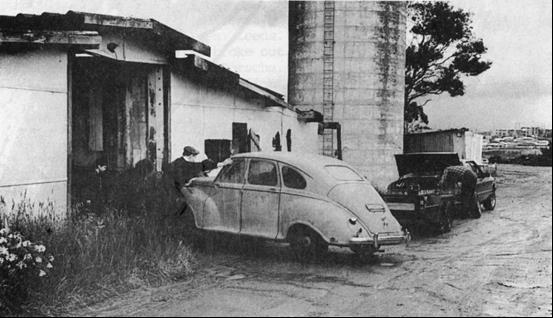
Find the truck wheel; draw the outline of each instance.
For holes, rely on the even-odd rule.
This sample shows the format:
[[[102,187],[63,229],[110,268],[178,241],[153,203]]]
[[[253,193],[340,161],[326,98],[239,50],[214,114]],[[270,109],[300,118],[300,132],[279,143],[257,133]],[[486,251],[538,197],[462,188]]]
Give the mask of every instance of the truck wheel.
[[[321,256],[325,254],[328,250],[328,244],[314,231],[306,227],[296,227],[292,229],[288,235],[288,241],[292,250],[297,257],[303,260],[316,258]]]
[[[483,205],[486,210],[491,211],[495,209],[496,204],[496,200],[495,191],[484,201],[483,200]]]

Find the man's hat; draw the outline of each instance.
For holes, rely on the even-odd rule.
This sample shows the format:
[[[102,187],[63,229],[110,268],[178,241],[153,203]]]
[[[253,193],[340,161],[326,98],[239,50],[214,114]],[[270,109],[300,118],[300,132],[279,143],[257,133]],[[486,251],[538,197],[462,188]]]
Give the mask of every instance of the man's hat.
[[[183,156],[198,155],[199,153],[200,152],[193,147],[191,146],[185,146],[183,150]]]

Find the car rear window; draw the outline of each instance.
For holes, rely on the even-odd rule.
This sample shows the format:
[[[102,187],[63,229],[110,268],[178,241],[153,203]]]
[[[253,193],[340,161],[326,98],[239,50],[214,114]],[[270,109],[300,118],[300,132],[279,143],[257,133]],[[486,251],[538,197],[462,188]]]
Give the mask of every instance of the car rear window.
[[[282,176],[284,185],[289,188],[298,189],[305,189],[307,185],[305,179],[300,173],[293,169],[287,166],[283,166],[282,169]]]
[[[326,166],[325,167],[326,172],[330,174],[331,176],[337,180],[342,181],[362,181],[363,179],[360,175],[350,168],[346,166],[330,165]]]

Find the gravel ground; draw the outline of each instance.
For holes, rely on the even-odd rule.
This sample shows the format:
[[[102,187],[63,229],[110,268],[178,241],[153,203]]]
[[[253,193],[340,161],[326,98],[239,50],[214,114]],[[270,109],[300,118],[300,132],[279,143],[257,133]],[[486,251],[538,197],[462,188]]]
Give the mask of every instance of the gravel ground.
[[[485,212],[480,219],[456,220],[452,231],[446,234],[419,238],[404,246],[391,247],[371,262],[361,262],[345,249],[333,249],[324,260],[305,263],[296,261],[286,245],[267,242],[239,241],[227,238],[216,240],[214,248],[199,251],[200,271],[190,280],[154,289],[140,289],[98,305],[78,311],[73,315],[102,316],[321,316],[510,316],[552,316],[552,169],[547,167],[528,167],[502,164],[498,169],[497,208],[492,212]]]

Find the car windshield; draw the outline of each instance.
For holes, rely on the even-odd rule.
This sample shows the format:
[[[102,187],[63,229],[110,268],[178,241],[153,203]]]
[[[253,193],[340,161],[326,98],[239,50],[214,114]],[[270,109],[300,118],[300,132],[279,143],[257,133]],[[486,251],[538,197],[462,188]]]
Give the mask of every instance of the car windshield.
[[[363,179],[360,175],[350,168],[346,166],[330,165],[326,166],[325,165],[325,170],[334,178],[337,180],[342,181],[362,181]]]

